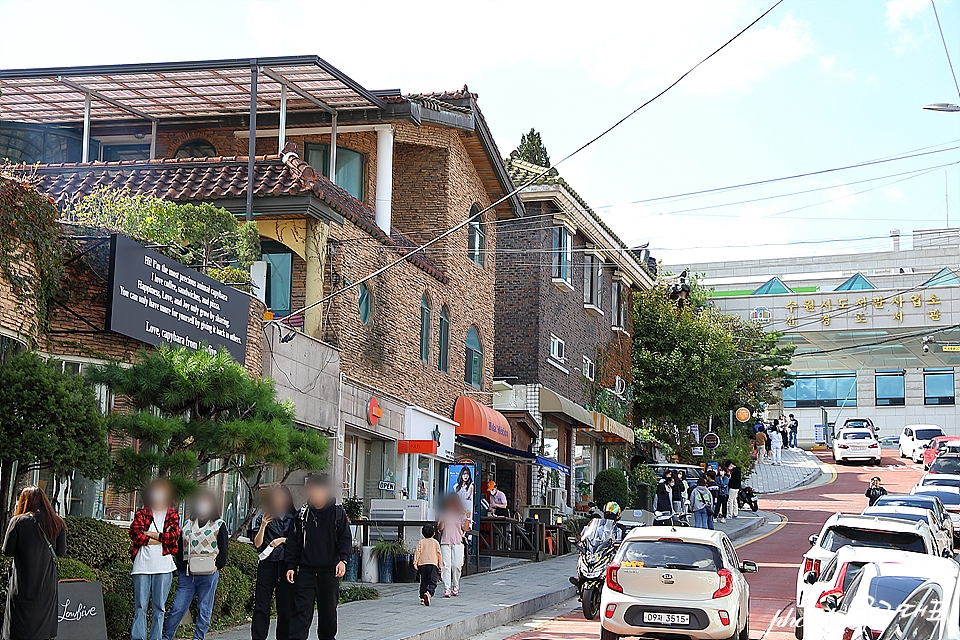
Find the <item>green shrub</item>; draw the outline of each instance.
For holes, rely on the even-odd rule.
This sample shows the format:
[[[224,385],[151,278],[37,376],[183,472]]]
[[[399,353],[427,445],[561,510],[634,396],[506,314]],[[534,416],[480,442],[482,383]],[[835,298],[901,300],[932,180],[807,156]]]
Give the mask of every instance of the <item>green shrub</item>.
[[[652,506],[651,504],[646,504],[641,500],[640,489],[641,484],[647,484],[647,496],[651,502],[657,486],[658,480],[653,470],[647,464],[639,464],[631,471],[629,476],[630,496],[630,507],[634,509],[646,509]]]
[[[594,501],[601,510],[606,503],[612,501],[616,502],[623,508],[630,504],[630,493],[627,479],[622,470],[615,468],[611,468],[600,471],[597,475],[594,484]]]
[[[353,585],[341,588],[339,594],[339,600],[340,604],[351,602],[367,600],[379,599],[379,592],[373,588],[360,585]]]
[[[712,459],[718,462],[722,462],[728,459],[732,460],[741,470],[742,476],[745,481],[753,467],[751,440],[738,429],[732,438],[728,435],[720,437],[722,441],[720,445],[711,455]]]
[[[220,572],[219,581],[214,604],[214,617],[232,619],[245,617],[253,588],[253,582],[236,567],[227,565]]]
[[[67,526],[67,546],[66,557],[75,559],[92,568],[96,569],[116,563],[129,562],[130,540],[125,530],[110,523],[83,517],[67,517],[65,521]]]
[[[255,548],[250,544],[230,540],[227,566],[232,566],[237,568],[244,575],[255,582],[258,564],[258,554]]]
[[[133,615],[134,601],[131,571],[133,566],[130,562],[112,564],[94,571],[104,586],[104,606],[109,640],[125,640],[129,638]]]
[[[98,578],[93,569],[81,562],[72,558],[65,557],[57,559],[59,580],[65,580],[80,579],[90,581],[97,581]]]

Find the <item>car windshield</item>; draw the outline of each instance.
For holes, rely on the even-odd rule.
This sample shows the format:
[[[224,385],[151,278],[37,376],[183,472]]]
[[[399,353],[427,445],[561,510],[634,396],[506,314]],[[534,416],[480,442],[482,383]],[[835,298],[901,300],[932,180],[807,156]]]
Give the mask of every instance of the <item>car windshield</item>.
[[[946,457],[940,456],[930,463],[929,470],[933,473],[941,473],[956,474],[960,473],[960,457]]]
[[[943,477],[933,476],[929,476],[922,479],[921,486],[941,486],[956,487],[960,488],[960,478]]]
[[[960,506],[960,493],[957,493],[945,491],[941,491],[922,489],[924,490],[918,490],[918,494],[921,494],[925,496],[934,497],[938,498],[943,505]],[[932,507],[923,507],[927,509]]]
[[[844,577],[842,589],[846,593],[850,586],[853,581],[860,573],[866,563],[862,562],[852,562],[848,564]]]
[[[921,521],[928,521],[927,516],[920,514],[907,513],[887,512],[874,512],[873,511],[863,514],[876,517],[885,517],[914,522]]]
[[[840,525],[829,528],[824,538],[822,547],[834,552],[847,545],[862,547],[888,548],[921,553],[927,553],[923,538],[918,534],[910,532],[898,532],[863,529]]]
[[[872,439],[873,437],[871,433],[867,431],[844,431],[843,434],[843,440],[857,440]]]
[[[929,510],[938,511],[934,497],[927,495],[924,491],[924,495],[906,496],[886,496],[882,497],[876,502],[875,506],[902,506],[929,509]]]
[[[915,432],[915,438],[922,440],[929,440],[935,437],[944,435],[942,429],[938,428],[927,428],[923,429],[917,429]]]
[[[717,572],[723,566],[719,548],[705,544],[685,542],[678,540],[659,540],[645,540],[629,542],[624,545],[620,561],[621,567],[630,562],[639,567]]]
[[[927,579],[923,577],[905,576],[878,576],[871,581],[868,590],[868,604],[876,608],[892,610],[900,606],[910,593]]]
[[[617,524],[614,520],[602,518],[592,518],[584,528],[581,537],[581,541],[584,547],[589,551],[594,552],[607,543],[615,538]]]
[[[865,420],[857,419],[854,419],[846,421],[845,426],[852,427],[868,427],[869,423]]]

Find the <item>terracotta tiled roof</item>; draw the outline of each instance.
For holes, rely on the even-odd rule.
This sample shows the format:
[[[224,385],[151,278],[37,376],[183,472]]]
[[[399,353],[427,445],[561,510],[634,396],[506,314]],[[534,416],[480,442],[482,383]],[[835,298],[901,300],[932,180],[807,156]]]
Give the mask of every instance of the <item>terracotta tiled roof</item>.
[[[245,198],[247,183],[247,156],[222,157],[31,165],[0,165],[0,171],[28,180],[41,192],[62,203],[91,193],[98,188],[127,189],[132,193],[183,202],[204,201],[216,204],[217,199]],[[256,156],[255,160],[254,195],[258,197],[275,197],[309,195],[319,198],[335,211],[383,243],[395,247],[402,256],[407,254],[418,245],[393,227],[389,236],[377,225],[374,214],[361,202],[320,174],[300,157],[295,143],[289,142],[281,155]],[[414,254],[408,260],[443,283],[448,279],[433,261],[422,254]]]

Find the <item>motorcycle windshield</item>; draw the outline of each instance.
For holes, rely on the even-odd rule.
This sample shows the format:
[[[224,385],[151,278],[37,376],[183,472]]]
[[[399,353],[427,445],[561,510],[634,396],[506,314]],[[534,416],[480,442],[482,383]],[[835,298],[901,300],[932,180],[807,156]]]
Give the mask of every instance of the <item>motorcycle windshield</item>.
[[[585,526],[581,536],[581,542],[585,550],[591,552],[595,552],[607,543],[615,538],[616,526],[616,522],[612,520],[599,518],[594,518]]]

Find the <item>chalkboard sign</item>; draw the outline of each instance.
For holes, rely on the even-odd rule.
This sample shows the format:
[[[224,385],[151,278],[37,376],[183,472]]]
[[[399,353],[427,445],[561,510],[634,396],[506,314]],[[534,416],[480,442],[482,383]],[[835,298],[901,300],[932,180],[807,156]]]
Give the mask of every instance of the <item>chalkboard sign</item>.
[[[101,582],[60,582],[58,589],[59,593],[58,616],[58,640],[106,640],[107,634]]]
[[[249,315],[250,296],[146,248],[123,235],[114,234],[111,239],[111,255],[107,329],[153,345],[170,344],[196,349],[202,344],[225,348],[240,363],[244,363]]]

